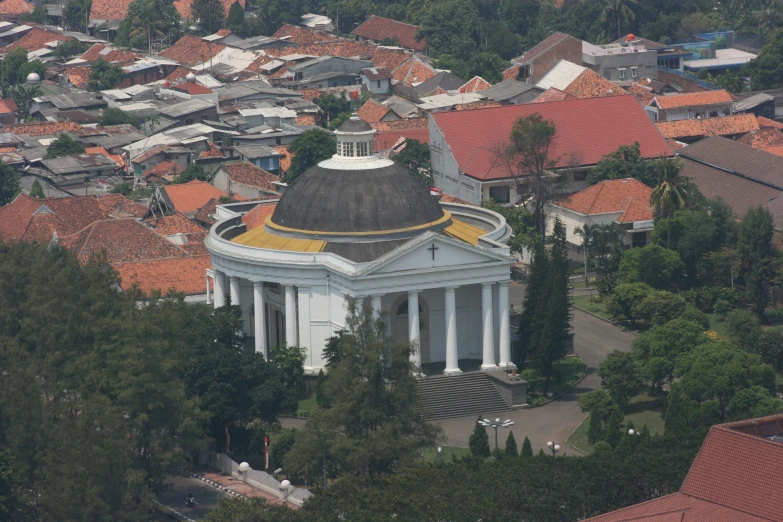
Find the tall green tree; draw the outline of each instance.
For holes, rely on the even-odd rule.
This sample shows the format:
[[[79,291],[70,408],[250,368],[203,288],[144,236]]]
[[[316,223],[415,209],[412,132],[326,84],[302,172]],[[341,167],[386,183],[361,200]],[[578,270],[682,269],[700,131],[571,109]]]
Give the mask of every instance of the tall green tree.
[[[527,359],[528,353],[534,351],[539,337],[540,324],[537,318],[539,311],[539,304],[544,299],[547,290],[546,286],[549,269],[549,258],[542,241],[535,234],[532,246],[532,257],[527,284],[523,301],[521,324],[523,347],[521,353],[517,354],[516,365],[521,368]]]
[[[774,31],[757,56],[747,64],[743,70],[743,75],[750,76],[751,90],[760,90],[778,88],[783,86],[783,28],[779,28]]]
[[[88,80],[88,90],[93,91],[97,91],[116,88],[121,83],[125,76],[125,73],[119,65],[107,63],[103,58],[100,58],[92,64],[90,68],[90,74]]]
[[[473,456],[480,458],[486,458],[490,456],[491,452],[488,435],[485,427],[483,426],[477,421],[473,431],[470,436],[469,441],[469,447]]]
[[[639,143],[635,142],[630,145],[622,145],[616,150],[604,156],[588,174],[588,183],[592,185],[607,180],[631,178],[636,179],[653,188],[659,183],[658,174],[652,167],[653,162],[642,157]]]
[[[509,431],[509,434],[507,438],[505,443],[504,456],[508,458],[518,458],[519,454],[516,442],[512,431]]]
[[[589,286],[588,272],[589,262],[589,252],[591,243],[597,229],[597,225],[593,224],[585,224],[581,227],[575,227],[573,232],[583,240],[580,248],[584,257],[584,265],[585,283],[588,288]]]
[[[117,107],[108,107],[103,109],[99,124],[102,126],[107,126],[125,124],[129,124],[138,127],[139,125],[139,120],[136,116]]]
[[[84,33],[86,33],[90,9],[91,9],[91,0],[69,0],[66,4],[63,10],[63,18],[67,29]]]
[[[688,198],[683,186],[685,178],[681,178],[679,174],[683,164],[679,160],[660,159],[656,160],[655,167],[659,174],[660,184],[653,191],[650,197],[650,206],[654,208],[660,217],[664,217],[669,225],[675,211],[685,208]],[[666,247],[670,249],[670,228],[667,228],[667,242]]]
[[[417,140],[409,138],[405,140],[405,146],[403,150],[392,158],[394,161],[403,165],[413,173],[418,173],[419,169],[430,170],[430,150],[428,145]]]
[[[244,14],[244,10],[238,1],[234,1],[231,6],[227,15],[225,23],[225,27],[232,31],[234,33],[240,35],[244,35],[245,31]]]
[[[0,450],[0,520],[5,521],[12,521],[17,512],[16,499],[16,493],[15,491],[17,484],[16,472],[14,468],[12,456],[8,450]]]
[[[624,283],[643,283],[660,290],[670,290],[675,288],[681,277],[684,267],[679,255],[675,252],[654,244],[650,244],[644,247],[631,249],[623,254],[620,264],[620,280]]]
[[[418,457],[421,448],[433,445],[439,435],[439,427],[427,422],[419,412],[418,389],[410,356],[415,346],[394,344],[388,336],[385,319],[375,317],[371,308],[351,301],[348,306],[345,332],[339,339],[340,359],[329,368],[323,392],[329,402],[330,408],[317,408],[285,459],[284,469],[302,473],[306,467],[321,466],[324,451],[328,454],[337,474],[374,475],[412,465]]]
[[[119,27],[114,43],[119,46],[153,50],[155,39],[164,39],[167,35],[173,42],[179,36],[180,20],[179,13],[172,3],[165,0],[133,0],[128,7],[126,15]]]
[[[12,201],[20,192],[20,187],[19,174],[9,165],[0,158],[0,205],[5,205]]]
[[[613,404],[618,411],[624,412],[631,398],[637,394],[642,385],[642,375],[636,358],[629,352],[622,352],[615,350],[609,354],[605,360],[600,364],[598,374],[601,378],[602,382],[612,399]]]
[[[636,16],[635,11],[639,6],[637,0],[605,0],[605,4],[601,14],[601,22],[606,23],[610,21],[616,21],[617,34],[617,38],[622,38],[621,22],[629,23],[635,20]]]
[[[22,83],[25,81],[26,77],[21,76],[20,72],[22,67],[28,62],[28,50],[22,47],[17,47],[10,52],[6,54],[2,61],[2,82],[10,86],[18,83]]]
[[[336,150],[336,139],[331,135],[323,131],[316,129],[310,129],[299,135],[292,143],[289,149],[294,156],[291,162],[291,166],[285,178],[287,182],[293,181],[301,174],[309,168],[321,161],[329,158],[335,154]]]
[[[226,17],[225,9],[220,0],[192,0],[191,7],[192,16],[200,21],[203,33],[211,34],[219,28]]]
[[[766,320],[764,313],[764,309],[767,303],[767,288],[770,278],[770,266],[774,257],[772,242],[773,232],[773,221],[772,216],[768,210],[759,206],[748,210],[739,225],[737,247],[741,258],[742,266],[742,272],[745,282],[747,296],[753,310],[762,320]]]
[[[608,225],[601,225],[594,231],[592,245],[593,257],[597,279],[596,284],[600,295],[605,298],[613,293],[620,282],[620,268],[623,255],[623,246],[619,226],[613,223]]]
[[[36,179],[33,183],[30,192],[30,196],[37,199],[42,199],[46,197],[44,193],[43,188],[39,180]]]
[[[339,116],[348,113],[350,117],[350,104],[341,96],[337,96],[333,94],[327,94],[314,99],[313,101],[321,110],[319,117],[319,124],[324,127],[329,127],[331,122]]]

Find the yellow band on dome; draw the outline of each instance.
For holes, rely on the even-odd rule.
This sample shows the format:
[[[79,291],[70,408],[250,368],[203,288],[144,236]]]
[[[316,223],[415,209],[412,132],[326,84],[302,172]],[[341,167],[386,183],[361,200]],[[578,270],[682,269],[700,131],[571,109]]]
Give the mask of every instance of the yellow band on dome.
[[[271,221],[272,216],[267,217],[264,224],[272,229],[282,231],[281,232],[320,236],[361,236],[390,235],[416,231],[429,228],[447,223],[451,218],[451,213],[443,209],[444,216],[436,221],[410,227],[376,231],[354,232],[337,232],[321,231],[297,229],[283,226],[276,224]]]

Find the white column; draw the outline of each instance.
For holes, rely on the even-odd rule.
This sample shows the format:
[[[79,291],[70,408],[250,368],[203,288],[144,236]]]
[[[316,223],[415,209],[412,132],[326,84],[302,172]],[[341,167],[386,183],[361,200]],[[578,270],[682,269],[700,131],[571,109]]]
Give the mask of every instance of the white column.
[[[285,331],[286,337],[286,342],[288,346],[293,346],[298,345],[297,332],[297,318],[296,305],[295,286],[288,284],[290,285],[284,285],[285,291],[285,319],[286,327]]]
[[[382,309],[382,294],[375,294],[371,296],[371,305],[373,312],[373,317],[376,319],[380,317]]]
[[[206,274],[206,302],[207,304],[211,304],[211,299],[210,282],[210,278],[209,274]]]
[[[302,285],[296,287],[298,294],[298,324],[299,330],[298,335],[299,345],[306,349],[306,359],[304,363],[304,367],[312,369],[314,365],[310,330],[311,326],[310,307],[310,303],[311,289],[309,285]]]
[[[483,341],[483,362],[481,366],[481,370],[490,371],[498,368],[495,362],[493,309],[492,302],[493,300],[492,283],[482,283],[482,319]]]
[[[458,375],[462,373],[459,367],[458,358],[457,323],[455,293],[457,287],[445,287],[445,325],[446,329],[445,333],[446,343],[446,367],[444,373],[446,375]]]
[[[421,365],[420,337],[419,316],[419,311],[418,292],[408,292],[408,315],[409,337],[409,341],[416,352],[412,355],[412,362],[417,370]]]
[[[499,317],[499,334],[500,356],[499,366],[503,369],[510,370],[517,368],[511,359],[510,321],[509,314],[509,281],[503,281],[498,283]]]
[[[214,305],[216,309],[225,305],[225,297],[226,293],[225,280],[225,274],[217,270],[213,269],[213,277],[215,284]]]
[[[231,276],[229,280],[230,284],[230,298],[232,306],[241,306],[240,293],[240,281],[239,277]]]
[[[268,349],[266,341],[265,310],[265,297],[264,293],[263,282],[259,281],[253,281],[253,297],[254,319],[255,352],[262,354],[265,359],[268,359]]]

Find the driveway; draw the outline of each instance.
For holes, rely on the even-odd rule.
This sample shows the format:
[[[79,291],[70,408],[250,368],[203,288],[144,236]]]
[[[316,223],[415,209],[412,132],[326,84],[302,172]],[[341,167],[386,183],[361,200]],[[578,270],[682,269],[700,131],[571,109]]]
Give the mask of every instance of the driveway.
[[[189,477],[169,476],[166,481],[167,488],[157,496],[157,500],[162,504],[194,520],[203,520],[216,505],[218,501],[228,497],[226,493],[208,485],[200,480]],[[193,493],[197,505],[193,508],[185,507],[185,500],[189,492]]]
[[[529,437],[536,453],[540,447],[546,449],[546,442],[551,441],[561,445],[561,453],[579,454],[579,452],[567,446],[565,440],[586,416],[578,407],[578,399],[580,395],[600,387],[600,379],[597,374],[598,367],[608,354],[615,350],[628,351],[635,336],[589,314],[575,309],[573,322],[575,354],[582,358],[587,367],[587,375],[578,386],[559,399],[540,407],[494,415],[488,411],[486,417],[502,417],[502,420],[510,419],[516,423],[511,429],[520,448],[525,436]],[[469,437],[475,426],[476,416],[439,420],[447,438],[446,444],[452,446],[467,447]],[[524,292],[524,285],[516,283],[510,286],[510,298],[516,307],[520,307]],[[499,445],[503,447],[508,431],[501,428],[498,434]],[[494,450],[494,433],[489,429],[490,445]]]

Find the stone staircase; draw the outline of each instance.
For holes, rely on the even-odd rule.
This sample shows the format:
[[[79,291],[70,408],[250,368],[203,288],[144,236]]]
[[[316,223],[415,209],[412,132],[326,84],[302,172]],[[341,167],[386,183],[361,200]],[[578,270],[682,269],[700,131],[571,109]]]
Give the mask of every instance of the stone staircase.
[[[474,371],[455,376],[432,376],[418,381],[419,394],[423,415],[428,419],[441,419],[471,415],[486,414],[511,410],[506,403],[486,373],[481,371]]]

